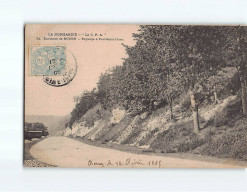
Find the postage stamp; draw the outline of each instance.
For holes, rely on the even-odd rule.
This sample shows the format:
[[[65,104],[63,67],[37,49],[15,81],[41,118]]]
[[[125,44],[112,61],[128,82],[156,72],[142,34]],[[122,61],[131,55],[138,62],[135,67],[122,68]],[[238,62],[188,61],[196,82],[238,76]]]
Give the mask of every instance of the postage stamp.
[[[66,57],[65,46],[32,46],[31,49],[31,71],[30,69],[31,76],[49,76],[64,75],[66,72],[66,61],[67,63]]]

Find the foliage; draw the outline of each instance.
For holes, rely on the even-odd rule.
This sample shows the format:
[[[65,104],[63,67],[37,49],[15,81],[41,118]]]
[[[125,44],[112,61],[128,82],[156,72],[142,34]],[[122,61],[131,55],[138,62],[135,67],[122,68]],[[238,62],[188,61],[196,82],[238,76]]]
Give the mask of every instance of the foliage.
[[[71,113],[71,119],[67,126],[72,126],[74,122],[78,121],[86,112],[98,103],[100,103],[104,109],[111,109],[116,105],[124,107],[130,113],[134,115],[147,111],[150,113],[157,108],[157,104],[169,104],[171,113],[173,104],[175,98],[187,93],[190,88],[195,97],[196,108],[215,91],[223,90],[225,81],[232,77],[227,71],[227,67],[235,65],[240,54],[235,51],[239,51],[239,45],[238,36],[239,28],[232,27],[206,26],[197,26],[145,25],[141,25],[138,33],[132,35],[136,41],[136,45],[132,47],[124,45],[128,57],[123,62],[123,66],[116,66],[100,75],[97,85],[97,89],[90,91],[85,91],[82,95],[75,98],[76,104],[74,109]],[[194,105],[189,103],[190,99],[186,99],[182,104],[184,109],[188,109]],[[241,51],[241,55],[245,51],[243,46],[245,42],[242,40]]]
[[[188,122],[190,123],[183,123],[177,124],[171,127],[167,130],[158,135],[158,136],[153,142],[150,147],[156,150],[160,150],[164,153],[186,152],[193,150],[198,147],[204,144],[205,142],[204,140],[194,133],[193,132],[193,128],[192,123]]]
[[[98,101],[100,102],[102,106],[106,109],[111,106],[110,100],[109,98],[110,94],[111,78],[111,74],[110,70],[105,73],[100,75],[99,80],[97,84],[98,89],[97,96]]]
[[[247,160],[246,139],[247,139],[246,134],[246,129],[241,129],[241,131],[236,131],[234,130],[228,131],[217,136],[213,135],[212,134],[210,142],[206,144],[202,147],[197,150],[201,153],[201,154],[213,156],[222,157],[232,158],[244,160]]]
[[[213,121],[215,126],[218,127],[223,126],[228,124],[229,120],[228,113],[227,109],[222,110],[221,112],[219,112],[214,116]]]
[[[96,94],[96,89],[95,89],[91,91],[84,91],[80,98],[79,97],[79,101],[77,102],[75,107],[71,113],[71,118],[68,124],[66,125],[69,126],[71,128],[74,122],[75,122],[81,119],[81,118],[87,111],[95,106],[98,102],[97,93]]]
[[[47,127],[42,123],[37,122],[33,123],[31,123],[25,122],[25,131],[47,131]]]

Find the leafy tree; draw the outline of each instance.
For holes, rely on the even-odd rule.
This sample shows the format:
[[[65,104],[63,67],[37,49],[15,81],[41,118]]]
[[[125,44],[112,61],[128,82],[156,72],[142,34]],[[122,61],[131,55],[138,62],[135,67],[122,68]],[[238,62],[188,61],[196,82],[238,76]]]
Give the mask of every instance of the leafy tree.
[[[217,74],[212,76],[208,78],[205,82],[206,87],[205,90],[207,90],[208,94],[211,95],[212,95],[213,92],[214,99],[214,103],[217,104],[218,102],[218,92],[222,91],[226,86],[225,85],[235,74],[236,72],[230,67],[226,67],[221,70],[217,71]]]
[[[225,77],[221,75],[224,68],[228,66],[232,66],[236,67],[239,73],[241,82],[243,113],[246,114],[246,63],[247,59],[245,54],[247,41],[245,37],[246,32],[245,28],[233,27],[203,26],[181,26],[141,25],[138,33],[133,35],[136,41],[136,45],[132,47],[124,45],[128,57],[124,61],[122,66],[117,66],[108,71],[100,76],[97,86],[98,90],[89,91],[85,91],[82,95],[75,98],[76,105],[71,114],[71,119],[68,125],[71,126],[74,122],[79,120],[87,111],[98,103],[101,103],[105,109],[111,108],[117,104],[134,114],[146,111],[150,112],[155,109],[155,102],[165,102],[169,104],[170,110],[170,118],[173,119],[173,101],[177,97],[184,91],[188,91],[190,95],[191,109],[193,114],[194,132],[198,133],[200,129],[198,108],[201,103],[209,94],[214,93],[215,103],[217,103],[217,91],[223,87],[224,83],[229,77]]]
[[[133,110],[137,113],[147,110],[151,112],[154,108],[156,102],[167,102],[170,104],[171,118],[173,118],[172,109],[172,103],[173,99],[178,93],[179,89],[178,85],[179,83],[177,77],[175,80],[174,61],[176,47],[175,44],[178,40],[173,37],[177,35],[172,31],[178,30],[179,26],[169,26],[169,31],[161,26],[141,26],[139,34],[133,34],[137,42],[134,47],[125,46],[128,57],[124,62],[123,66],[115,69],[112,74],[112,86],[111,90],[113,99],[119,104],[123,103],[126,109]]]
[[[180,56],[178,57],[179,63],[178,65],[179,69],[177,69],[182,75],[183,84],[189,91],[191,102],[191,107],[193,114],[194,132],[198,133],[200,128],[199,126],[199,122],[198,107],[201,102],[199,97],[200,95],[198,90],[202,88],[207,79],[212,76],[216,74],[220,64],[220,58],[216,57],[221,51],[221,33],[222,29],[220,27],[212,26],[186,26],[180,31],[181,37],[179,42]]]
[[[145,40],[146,45],[152,47],[148,50],[154,54],[152,61],[152,66],[148,68],[150,69],[149,73],[150,83],[157,93],[158,97],[155,99],[165,100],[169,104],[170,110],[170,118],[173,119],[173,111],[172,107],[173,99],[181,93],[180,76],[176,70],[177,66],[176,65],[177,59],[179,55],[177,46],[180,39],[178,31],[181,29],[181,26],[165,26],[155,25],[153,26],[141,26],[141,33],[136,35],[135,36],[142,40]]]
[[[172,119],[172,99],[180,93],[182,87],[185,90],[189,90],[191,102],[191,108],[193,112],[194,130],[197,134],[199,131],[199,126],[198,107],[202,99],[199,93],[205,82],[210,76],[215,75],[217,70],[221,67],[220,59],[221,45],[221,33],[222,29],[220,27],[208,26],[141,26],[140,33],[134,36],[146,43],[145,51],[151,53],[147,56],[148,60],[152,62],[152,67],[149,67],[149,76],[153,77],[152,82],[153,86],[161,97],[162,95],[170,105],[171,117]],[[142,51],[139,46],[138,52]]]
[[[246,79],[247,75],[246,71],[247,67],[247,58],[246,54],[247,50],[247,27],[241,26],[236,26],[234,27],[228,27],[224,33],[225,37],[226,37],[224,58],[228,66],[232,66],[236,68],[238,72],[241,85],[241,95],[242,105],[243,115],[247,117],[247,110]]]
[[[109,70],[105,73],[100,75],[99,80],[97,84],[98,91],[97,93],[97,97],[99,101],[104,108],[106,109],[111,106],[109,95],[110,96],[111,79],[111,71]]]
[[[93,91],[84,91],[75,107],[72,111],[71,113],[71,117],[69,122],[67,126],[69,126],[71,128],[75,121],[81,120],[80,119],[87,111],[95,106],[98,102],[97,93],[96,94],[96,89],[91,90]]]

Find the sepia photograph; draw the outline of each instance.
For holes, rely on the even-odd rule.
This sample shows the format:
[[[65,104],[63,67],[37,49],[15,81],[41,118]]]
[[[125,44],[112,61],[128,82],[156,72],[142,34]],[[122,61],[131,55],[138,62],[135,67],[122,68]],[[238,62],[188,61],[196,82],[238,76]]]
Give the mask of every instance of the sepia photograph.
[[[0,48],[1,62],[0,91],[1,123],[0,148],[0,191],[20,193],[34,192],[45,193],[108,193],[132,193],[136,194],[173,193],[180,194],[196,192],[220,194],[226,192],[234,193],[247,191],[247,29],[247,1],[243,0],[158,0],[154,1],[150,0],[44,0],[40,1],[26,0],[0,0]]]
[[[82,168],[247,168],[247,26],[240,25],[151,25],[117,24],[25,24],[25,70],[24,93],[23,167]]]

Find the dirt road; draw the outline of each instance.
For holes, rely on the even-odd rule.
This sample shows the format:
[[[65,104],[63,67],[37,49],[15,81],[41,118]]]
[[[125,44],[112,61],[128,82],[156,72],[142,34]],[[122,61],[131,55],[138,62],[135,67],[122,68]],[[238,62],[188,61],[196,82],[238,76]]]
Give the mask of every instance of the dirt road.
[[[103,148],[97,147],[80,142],[69,138],[63,137],[50,137],[45,139],[31,147],[30,152],[32,156],[36,159],[46,163],[60,167],[105,167],[109,168],[114,167],[138,167],[149,168],[153,167],[158,168],[245,168],[240,166],[234,165],[231,161],[227,161],[227,159],[225,163],[206,162],[197,160],[191,160],[152,155],[137,154],[129,153],[107,148]]]

